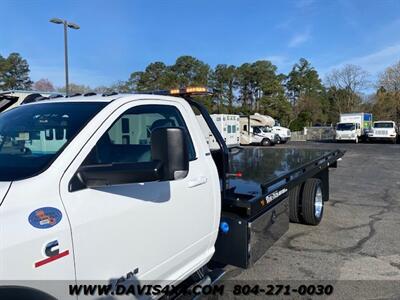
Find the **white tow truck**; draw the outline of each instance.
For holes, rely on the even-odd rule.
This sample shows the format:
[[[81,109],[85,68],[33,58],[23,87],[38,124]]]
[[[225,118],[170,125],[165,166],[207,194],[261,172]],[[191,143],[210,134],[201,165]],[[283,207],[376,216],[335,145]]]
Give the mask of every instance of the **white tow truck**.
[[[372,129],[368,134],[368,139],[371,141],[390,141],[394,144],[396,143],[398,136],[398,127],[397,127],[395,122],[393,121],[377,121],[373,123],[373,125]]]
[[[54,99],[23,105],[0,114],[0,286],[0,299],[10,299],[17,294],[22,299],[76,299],[81,297],[70,295],[67,283],[82,284],[97,282],[139,283],[150,282],[164,287],[168,284],[213,283],[223,274],[224,264],[248,269],[288,230],[289,220],[317,226],[323,217],[324,203],[329,197],[329,167],[336,167],[338,159],[344,154],[340,151],[260,148],[236,148],[230,152],[205,107],[191,99],[191,95],[210,93],[208,89],[199,87],[144,94],[122,94],[92,95]],[[220,149],[210,151],[192,108],[198,110],[217,139]],[[58,145],[54,150],[54,139],[45,138],[48,131],[63,132]],[[33,141],[38,138],[43,140],[32,148]],[[46,147],[47,140],[52,147]]]

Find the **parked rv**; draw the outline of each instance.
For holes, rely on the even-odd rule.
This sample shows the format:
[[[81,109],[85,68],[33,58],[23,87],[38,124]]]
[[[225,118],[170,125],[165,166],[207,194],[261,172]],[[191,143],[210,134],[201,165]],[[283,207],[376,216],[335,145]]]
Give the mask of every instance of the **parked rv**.
[[[216,126],[223,138],[228,148],[234,147],[240,145],[240,119],[239,115],[227,114],[213,114],[210,115]],[[217,142],[215,137],[207,125],[204,119],[201,115],[196,116],[210,149],[219,149],[219,146]]]
[[[373,123],[373,125],[372,129],[368,134],[368,139],[372,141],[378,141],[382,140],[391,141],[392,143],[396,143],[399,134],[398,129],[395,122],[393,121],[377,121]]]
[[[276,135],[276,143],[285,143],[290,140],[291,136],[291,132],[289,128],[284,127],[280,125],[281,124],[271,117],[266,115],[262,115],[258,113],[253,114],[255,115],[249,115],[250,121],[252,126],[258,126],[267,127],[271,128],[270,132]]]
[[[271,127],[259,125],[255,125],[250,116],[240,116],[240,145],[247,145],[256,144],[264,146],[271,146],[275,145],[278,141],[278,136],[272,132]]]
[[[372,125],[372,113],[346,113],[340,115],[340,121],[341,122],[337,123],[335,137],[336,141],[353,141],[357,143],[362,140],[366,140],[371,129]]]

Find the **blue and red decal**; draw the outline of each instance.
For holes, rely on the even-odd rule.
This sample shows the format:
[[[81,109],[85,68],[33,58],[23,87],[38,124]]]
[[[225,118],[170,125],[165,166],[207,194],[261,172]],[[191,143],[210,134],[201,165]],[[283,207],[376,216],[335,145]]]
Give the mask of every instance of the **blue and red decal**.
[[[54,226],[60,222],[62,218],[62,215],[61,211],[56,208],[52,207],[43,207],[37,209],[30,214],[28,219],[30,224],[35,228],[44,229],[50,228]]]

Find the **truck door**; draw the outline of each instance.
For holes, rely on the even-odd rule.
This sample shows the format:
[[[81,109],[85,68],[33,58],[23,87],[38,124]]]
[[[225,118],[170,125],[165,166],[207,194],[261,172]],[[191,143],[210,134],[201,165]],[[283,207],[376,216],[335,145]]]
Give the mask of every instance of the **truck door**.
[[[196,146],[190,137],[187,145],[190,155],[189,173],[185,179],[160,182],[147,182],[97,188],[87,188],[71,191],[69,186],[79,166],[87,164],[108,164],[122,162],[129,163],[151,161],[150,141],[151,131],[162,126],[172,127],[176,126],[187,127],[185,120],[190,120],[178,102],[156,100],[158,104],[138,105],[119,110],[102,125],[85,146],[66,173],[61,183],[61,194],[72,228],[77,280],[112,280],[134,274],[135,278],[140,280],[155,279],[164,280],[178,278],[188,271],[188,267],[197,265],[213,252],[212,235],[215,230],[215,204],[210,192],[212,171],[196,152]]]
[[[252,142],[255,143],[259,143],[261,142],[263,138],[261,130],[259,127],[252,127]]]
[[[362,135],[360,123],[356,123],[356,132],[357,136],[361,136]]]

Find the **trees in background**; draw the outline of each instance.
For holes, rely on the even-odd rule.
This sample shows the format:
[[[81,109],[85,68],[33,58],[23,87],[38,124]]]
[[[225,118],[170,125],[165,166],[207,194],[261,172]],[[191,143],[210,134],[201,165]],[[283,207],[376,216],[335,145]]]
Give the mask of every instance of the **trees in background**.
[[[26,60],[21,57],[19,53],[11,53],[6,59],[0,55],[0,90],[25,89],[30,89],[33,83],[29,77],[29,66]]]
[[[305,125],[318,123],[322,124],[327,121],[326,115],[327,107],[327,102],[325,96],[325,89],[320,78],[318,73],[305,58],[301,58],[293,67],[291,71],[287,76],[285,84],[287,92],[287,96],[291,104],[292,110],[292,116],[289,125],[293,130],[301,130]]]
[[[50,92],[54,92],[55,90],[55,88],[53,84],[47,79],[41,79],[37,81],[33,84],[33,89],[39,91]]]
[[[181,56],[176,60],[175,64],[168,66],[161,62],[150,63],[144,71],[133,72],[128,80],[126,84],[127,89],[133,91],[139,91],[160,90],[193,85],[206,85],[210,82],[211,69],[208,65],[191,56]]]
[[[353,112],[359,109],[362,103],[361,92],[364,89],[368,87],[369,83],[368,78],[369,74],[359,66],[348,64],[341,68],[332,70],[326,77],[326,84],[329,90],[329,97],[332,110],[338,115],[344,112]]]
[[[238,82],[236,76],[237,68],[232,65],[220,64],[215,67],[214,71],[211,75],[211,87],[214,89],[217,107],[219,112],[223,112],[230,113],[234,112],[234,104],[236,99],[235,92],[238,86]]]
[[[377,92],[373,100],[373,104],[372,108],[375,116],[380,119],[388,120],[392,120],[400,124],[400,60],[399,62],[389,67],[379,76],[378,87]]]
[[[377,91],[366,100],[362,92],[367,87],[371,86],[368,80],[369,74],[360,67],[353,65],[346,65],[328,73],[324,85],[317,71],[306,59],[302,58],[295,64],[287,75],[278,73],[276,66],[267,60],[261,60],[251,63],[244,63],[239,66],[220,64],[213,68],[193,56],[182,56],[177,58],[174,64],[168,65],[159,61],[151,63],[142,71],[133,72],[127,81],[118,81],[108,86],[91,87],[74,83],[70,84],[70,92],[83,94],[89,92],[105,93],[114,91],[123,92],[161,90],[170,89],[178,87],[206,85],[213,88],[215,92],[213,96],[197,98],[206,105],[210,112],[224,113],[251,114],[256,112],[269,115],[295,130],[300,130],[305,126],[316,124],[328,124],[337,122],[340,113],[360,111],[372,111],[376,119],[386,119],[400,122],[400,62],[389,67],[380,75],[376,85]],[[49,92],[65,92],[65,87],[56,88],[48,79],[41,79],[33,84],[29,77],[29,64],[17,53],[12,53],[6,58],[0,55],[0,90],[21,89],[32,89]]]
[[[81,84],[69,83],[69,95],[78,94],[83,94],[94,91],[93,90],[93,89],[88,86],[82,85]],[[66,91],[65,86],[57,88],[57,91],[61,93],[65,93]]]

